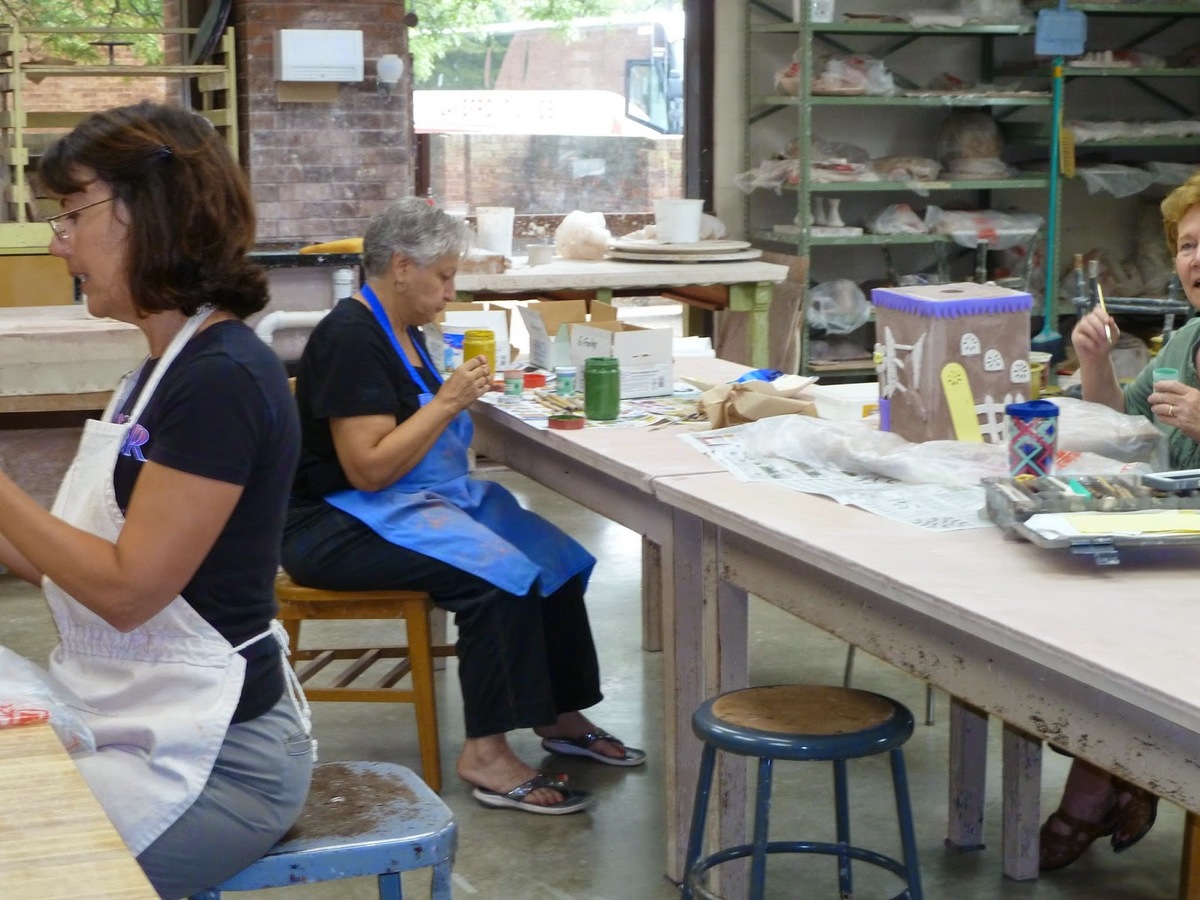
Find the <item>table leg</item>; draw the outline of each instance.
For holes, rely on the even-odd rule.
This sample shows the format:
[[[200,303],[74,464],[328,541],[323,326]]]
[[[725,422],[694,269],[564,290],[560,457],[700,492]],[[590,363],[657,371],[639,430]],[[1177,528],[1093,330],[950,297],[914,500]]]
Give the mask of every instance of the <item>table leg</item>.
[[[717,527],[676,509],[672,545],[674,590],[663,598],[664,679],[667,833],[667,876],[675,882],[681,880],[701,745],[691,734],[691,714],[708,696],[747,685],[747,595],[743,590],[720,579],[717,566],[719,533]],[[746,759],[722,754],[717,773],[718,782],[708,834],[724,846],[745,841]],[[722,866],[722,889],[728,897],[737,875],[738,866]]]
[[[729,285],[729,311],[749,313],[751,319],[749,333],[749,363],[752,367],[763,368],[769,366],[769,316],[773,295],[773,288],[771,282],[753,282]]]
[[[1042,741],[1006,724],[1003,734],[1002,851],[1004,875],[1017,881],[1032,880],[1038,878],[1038,861],[1042,756]]]
[[[988,716],[982,711],[952,696],[950,705],[949,780],[949,808],[947,845],[962,851],[984,849],[983,828],[986,779]]]
[[[1188,811],[1185,822],[1180,884],[1178,898],[1182,900],[1200,900],[1200,815]]]
[[[662,629],[662,600],[664,592],[672,590],[671,581],[673,574],[671,570],[670,553],[643,535],[642,544],[642,647],[645,652],[655,652],[663,650]]]

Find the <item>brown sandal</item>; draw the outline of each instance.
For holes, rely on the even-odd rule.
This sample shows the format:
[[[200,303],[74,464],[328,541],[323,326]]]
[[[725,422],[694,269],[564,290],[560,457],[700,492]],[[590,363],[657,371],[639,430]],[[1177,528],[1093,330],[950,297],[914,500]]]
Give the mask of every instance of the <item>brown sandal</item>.
[[[1115,805],[1100,823],[1084,821],[1064,812],[1061,808],[1052,813],[1040,829],[1039,848],[1039,870],[1052,871],[1066,867],[1079,858],[1096,839],[1113,833],[1119,819]],[[1052,828],[1050,824],[1056,820],[1070,829],[1068,833],[1062,834]]]
[[[1119,779],[1114,779],[1117,794],[1115,822],[1110,842],[1114,851],[1119,853],[1130,848],[1147,834],[1156,821],[1158,798],[1145,790]]]

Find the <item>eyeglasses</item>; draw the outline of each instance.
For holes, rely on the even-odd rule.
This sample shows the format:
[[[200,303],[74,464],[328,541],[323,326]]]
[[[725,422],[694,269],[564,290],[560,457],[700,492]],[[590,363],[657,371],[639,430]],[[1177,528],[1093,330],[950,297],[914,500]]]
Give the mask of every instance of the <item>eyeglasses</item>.
[[[59,240],[66,241],[70,236],[68,231],[59,224],[59,220],[69,216],[73,216],[84,210],[112,201],[116,198],[111,196],[106,198],[47,217],[45,221],[49,224],[54,234]]]

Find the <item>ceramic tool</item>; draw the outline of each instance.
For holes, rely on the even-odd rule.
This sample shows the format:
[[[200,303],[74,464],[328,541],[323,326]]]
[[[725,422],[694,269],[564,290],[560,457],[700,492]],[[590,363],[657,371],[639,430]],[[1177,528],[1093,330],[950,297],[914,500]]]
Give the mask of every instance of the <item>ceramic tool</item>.
[[[1107,312],[1099,279],[1099,260],[1093,259],[1088,262],[1088,277],[1091,284],[1092,290],[1096,297],[1098,305],[1101,311],[1107,314]],[[1105,335],[1107,343],[1112,346],[1112,339],[1110,327],[1106,324],[1105,327]]]
[[[957,441],[983,442],[974,400],[966,371],[959,362],[947,362],[941,370],[940,379]]]

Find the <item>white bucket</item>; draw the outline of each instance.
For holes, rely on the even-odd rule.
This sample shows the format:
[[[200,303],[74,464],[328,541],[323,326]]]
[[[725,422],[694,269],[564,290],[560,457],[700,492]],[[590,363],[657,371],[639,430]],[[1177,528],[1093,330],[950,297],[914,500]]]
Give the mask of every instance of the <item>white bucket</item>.
[[[699,241],[703,206],[703,201],[696,199],[659,199],[654,202],[655,228],[656,239],[663,243],[694,243]]]
[[[511,207],[476,207],[477,246],[481,249],[504,255],[511,258],[513,251],[513,226],[515,209]]]

